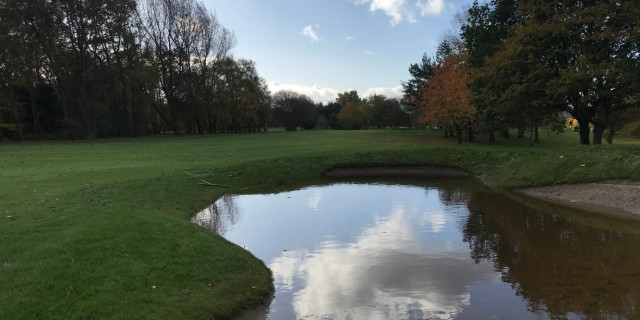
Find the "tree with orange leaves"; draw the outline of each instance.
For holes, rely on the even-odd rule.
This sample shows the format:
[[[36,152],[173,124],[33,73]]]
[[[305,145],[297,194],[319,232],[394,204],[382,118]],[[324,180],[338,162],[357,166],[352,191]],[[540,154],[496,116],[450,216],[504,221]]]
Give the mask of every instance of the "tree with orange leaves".
[[[425,124],[448,128],[455,128],[457,135],[459,144],[462,144],[462,134],[465,129],[471,129],[476,109],[470,103],[470,93],[467,86],[468,82],[468,76],[465,65],[466,57],[466,51],[460,41],[456,41],[452,43],[444,43],[448,48],[436,66],[434,71],[434,75],[430,78],[423,92],[423,97],[420,107],[422,114],[420,121]]]

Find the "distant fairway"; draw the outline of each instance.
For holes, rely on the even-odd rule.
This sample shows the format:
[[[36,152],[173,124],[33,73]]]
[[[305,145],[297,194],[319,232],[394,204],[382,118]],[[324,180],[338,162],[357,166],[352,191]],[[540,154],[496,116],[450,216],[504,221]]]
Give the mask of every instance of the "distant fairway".
[[[543,132],[540,145],[529,147],[528,140],[500,140],[494,145],[484,144],[485,137],[477,137],[480,142],[457,145],[455,139],[444,139],[439,131],[406,129],[393,130],[274,132],[253,134],[235,134],[64,142],[0,143],[0,319],[190,319],[231,317],[244,308],[260,302],[271,294],[272,286],[269,270],[248,252],[188,221],[192,214],[227,192],[234,193],[279,186],[297,185],[316,179],[328,168],[339,165],[406,165],[433,164],[459,167],[472,173],[490,185],[507,189],[517,187],[618,178],[640,179],[640,145],[637,140],[618,138],[614,145],[581,146],[574,131],[559,135]],[[204,187],[197,184],[200,178],[215,184],[226,184],[228,188]]]

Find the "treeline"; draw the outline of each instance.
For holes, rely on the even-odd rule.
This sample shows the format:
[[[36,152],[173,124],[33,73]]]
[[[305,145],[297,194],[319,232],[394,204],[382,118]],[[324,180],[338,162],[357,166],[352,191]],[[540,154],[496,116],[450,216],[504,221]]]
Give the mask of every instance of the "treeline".
[[[335,101],[324,103],[314,103],[312,99],[305,95],[286,90],[275,93],[272,98],[272,113],[270,118],[269,125],[275,127],[282,127],[289,131],[294,131],[298,129],[345,129],[350,130],[354,129],[397,128],[411,125],[411,113],[398,99],[390,98],[376,94],[361,99],[356,91],[350,91],[339,93]]]
[[[326,104],[313,102],[309,97],[288,91],[271,94],[252,61],[233,58],[230,53],[236,38],[198,0],[48,0],[0,1],[0,140],[67,139],[109,137],[130,137],[167,132],[176,133],[257,132],[272,126],[290,130],[319,128],[350,129],[410,126],[410,113],[399,100],[377,95],[362,99],[355,91],[341,93],[335,101]]]
[[[189,0],[27,0],[23,1],[0,1],[0,139],[55,138],[82,138],[136,136],[169,131],[177,134],[264,130],[266,125],[270,96],[264,80],[260,78],[252,61],[235,59],[229,54],[235,43],[234,34],[222,26],[200,1]]]
[[[616,132],[629,123],[640,119],[640,6],[637,1],[575,0],[550,3],[530,0],[493,0],[482,4],[476,2],[463,14],[459,36],[449,36],[442,41],[433,59],[425,55],[421,62],[410,66],[411,79],[403,84],[406,104],[415,111],[419,123],[443,128],[446,135],[456,135],[461,143],[464,134],[471,141],[476,132],[486,133],[493,143],[497,134],[507,136],[510,128],[516,128],[521,138],[528,132],[532,143],[538,142],[538,128],[542,126],[561,131],[568,115],[577,121],[581,144],[601,144],[604,137],[610,144]]]

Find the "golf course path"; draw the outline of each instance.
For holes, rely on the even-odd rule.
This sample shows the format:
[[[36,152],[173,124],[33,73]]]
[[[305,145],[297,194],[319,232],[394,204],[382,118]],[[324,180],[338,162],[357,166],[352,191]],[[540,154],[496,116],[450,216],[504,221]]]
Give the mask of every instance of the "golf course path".
[[[608,214],[634,216],[640,220],[640,181],[620,180],[611,180],[600,182],[575,184],[555,185],[542,187],[530,188],[518,191],[529,196],[571,207],[583,210]]]

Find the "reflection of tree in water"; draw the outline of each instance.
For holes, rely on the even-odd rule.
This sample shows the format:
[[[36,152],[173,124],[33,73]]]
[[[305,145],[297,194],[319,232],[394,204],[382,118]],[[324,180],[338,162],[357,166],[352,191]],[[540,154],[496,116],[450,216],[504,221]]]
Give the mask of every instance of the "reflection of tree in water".
[[[472,259],[492,261],[497,270],[502,272],[503,280],[512,284],[518,295],[528,300],[531,310],[546,310],[552,318],[564,318],[567,313],[583,314],[590,319],[609,319],[613,318],[636,319],[640,316],[639,308],[640,294],[640,256],[638,252],[639,236],[590,227],[537,211],[504,196],[477,194],[468,202],[470,213],[464,228],[464,241],[470,244]]]
[[[437,188],[438,196],[441,202],[448,206],[461,205],[466,205],[469,200],[470,195],[468,191],[467,191],[462,188]]]
[[[230,225],[236,224],[239,217],[239,211],[234,202],[235,196],[231,195],[225,195],[198,213],[193,219],[197,224],[221,235],[226,234]]]

